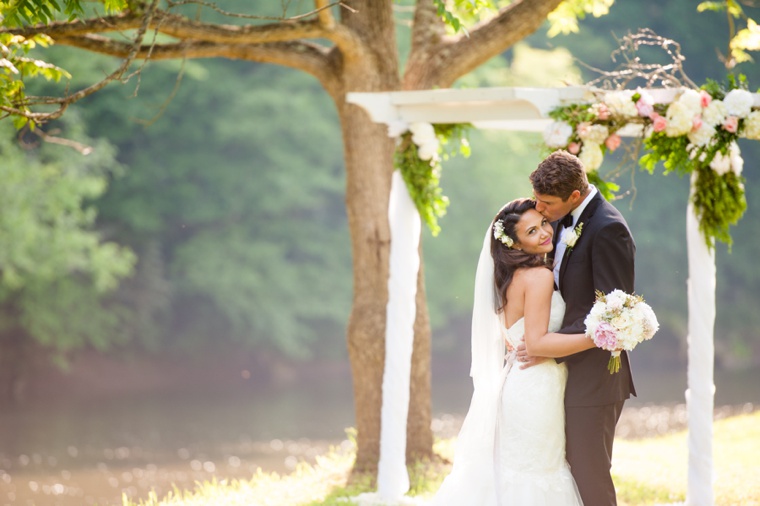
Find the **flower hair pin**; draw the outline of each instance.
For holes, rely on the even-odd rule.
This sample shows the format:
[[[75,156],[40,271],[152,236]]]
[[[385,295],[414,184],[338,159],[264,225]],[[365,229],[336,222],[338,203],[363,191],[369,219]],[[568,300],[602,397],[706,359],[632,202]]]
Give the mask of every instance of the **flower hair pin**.
[[[494,238],[502,243],[508,247],[506,248],[511,248],[514,244],[514,240],[510,236],[505,233],[504,229],[503,220],[496,220],[493,226],[494,232]]]

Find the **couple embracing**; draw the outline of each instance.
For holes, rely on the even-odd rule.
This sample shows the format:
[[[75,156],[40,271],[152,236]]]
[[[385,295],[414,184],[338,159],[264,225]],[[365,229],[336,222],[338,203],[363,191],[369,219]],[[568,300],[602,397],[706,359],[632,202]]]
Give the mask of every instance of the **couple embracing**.
[[[431,504],[438,506],[607,506],[616,504],[615,490],[610,473],[614,430],[625,400],[635,392],[626,351],[622,351],[620,371],[612,375],[607,367],[611,352],[597,348],[585,334],[584,321],[594,303],[596,290],[607,293],[617,289],[633,294],[635,244],[624,218],[588,181],[579,158],[559,150],[543,160],[530,176],[535,199],[519,199],[505,204],[488,227],[477,267],[472,327],[472,376],[474,389],[470,407],[457,440],[453,467]]]

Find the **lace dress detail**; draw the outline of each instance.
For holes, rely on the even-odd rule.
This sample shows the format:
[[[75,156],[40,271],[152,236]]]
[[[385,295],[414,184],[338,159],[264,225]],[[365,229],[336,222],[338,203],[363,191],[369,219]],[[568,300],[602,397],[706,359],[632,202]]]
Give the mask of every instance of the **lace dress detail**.
[[[508,356],[506,365],[502,374],[503,380],[498,417],[496,442],[497,490],[500,505],[539,506],[576,506],[582,504],[565,457],[564,393],[567,376],[566,366],[549,359],[528,369],[520,369],[519,365],[512,366],[515,357],[513,352]],[[553,292],[549,332],[559,330],[564,313],[565,304],[558,292]],[[522,318],[508,329],[503,328],[503,336],[514,346],[518,345],[524,338],[524,322]]]

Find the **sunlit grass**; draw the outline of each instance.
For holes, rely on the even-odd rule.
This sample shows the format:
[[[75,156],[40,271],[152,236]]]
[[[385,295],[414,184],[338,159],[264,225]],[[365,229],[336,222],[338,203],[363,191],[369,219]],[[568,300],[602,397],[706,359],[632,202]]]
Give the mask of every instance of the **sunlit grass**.
[[[124,498],[123,506],[318,506],[347,506],[346,498],[371,490],[371,479],[354,479],[348,486],[348,477],[354,457],[353,452],[334,448],[328,454],[318,458],[315,465],[300,464],[293,473],[283,476],[273,473],[258,472],[251,480],[217,481],[199,483],[193,491],[175,491],[162,498],[153,495],[147,499],[134,502]],[[613,475],[618,493],[618,505],[632,506],[675,503],[685,501],[688,462],[687,437],[685,432],[639,440],[616,440],[613,466]],[[754,413],[717,421],[714,425],[715,506],[760,506],[760,410]],[[419,464],[410,470],[411,484],[410,495],[430,497],[439,486],[450,466],[437,462]],[[454,439],[436,441],[435,451],[449,461],[453,455]]]
[[[328,497],[352,495],[366,490],[369,487],[347,487],[347,478],[354,459],[354,453],[334,448],[327,455],[318,457],[315,465],[300,463],[292,473],[282,476],[277,473],[266,473],[259,471],[249,480],[214,480],[197,483],[194,490],[186,491],[176,489],[161,499],[152,493],[146,500],[132,501],[124,497],[122,506],[280,506],[314,504],[322,504]]]
[[[618,492],[619,504],[623,506],[632,506],[684,501],[687,487],[688,448],[686,432],[642,440],[616,440],[613,461],[613,475]],[[738,416],[718,421],[714,425],[713,455],[715,504],[719,506],[729,505],[760,506],[760,411],[751,414]]]

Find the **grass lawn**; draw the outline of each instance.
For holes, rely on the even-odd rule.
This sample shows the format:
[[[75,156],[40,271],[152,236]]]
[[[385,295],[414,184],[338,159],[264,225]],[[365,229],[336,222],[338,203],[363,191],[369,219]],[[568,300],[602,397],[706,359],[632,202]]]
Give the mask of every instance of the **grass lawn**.
[[[644,505],[684,501],[687,484],[688,450],[686,432],[642,440],[619,440],[615,442],[613,461],[613,477],[618,490],[619,504],[623,506]],[[760,410],[752,414],[733,417],[715,422],[713,451],[715,504],[719,506],[737,505],[746,506],[760,506]]]
[[[192,491],[176,491],[163,498],[154,496],[134,502],[124,498],[124,506],[281,506],[348,505],[344,498],[371,490],[369,482],[358,483],[346,488],[346,479],[354,457],[351,451],[336,449],[329,454],[318,459],[316,465],[301,464],[294,473],[284,476],[260,472],[250,480],[207,482],[200,484]],[[637,440],[618,439],[615,444],[613,475],[618,492],[618,505],[623,506],[650,505],[684,502],[686,492],[688,457],[686,432]],[[714,489],[716,506],[760,506],[760,410],[750,414],[742,415],[717,421],[714,425],[714,460],[715,478]],[[424,497],[432,495],[448,471],[448,466],[420,464],[411,471],[412,489],[410,494]],[[436,452],[449,459],[453,453],[453,440],[443,440],[436,443]]]

